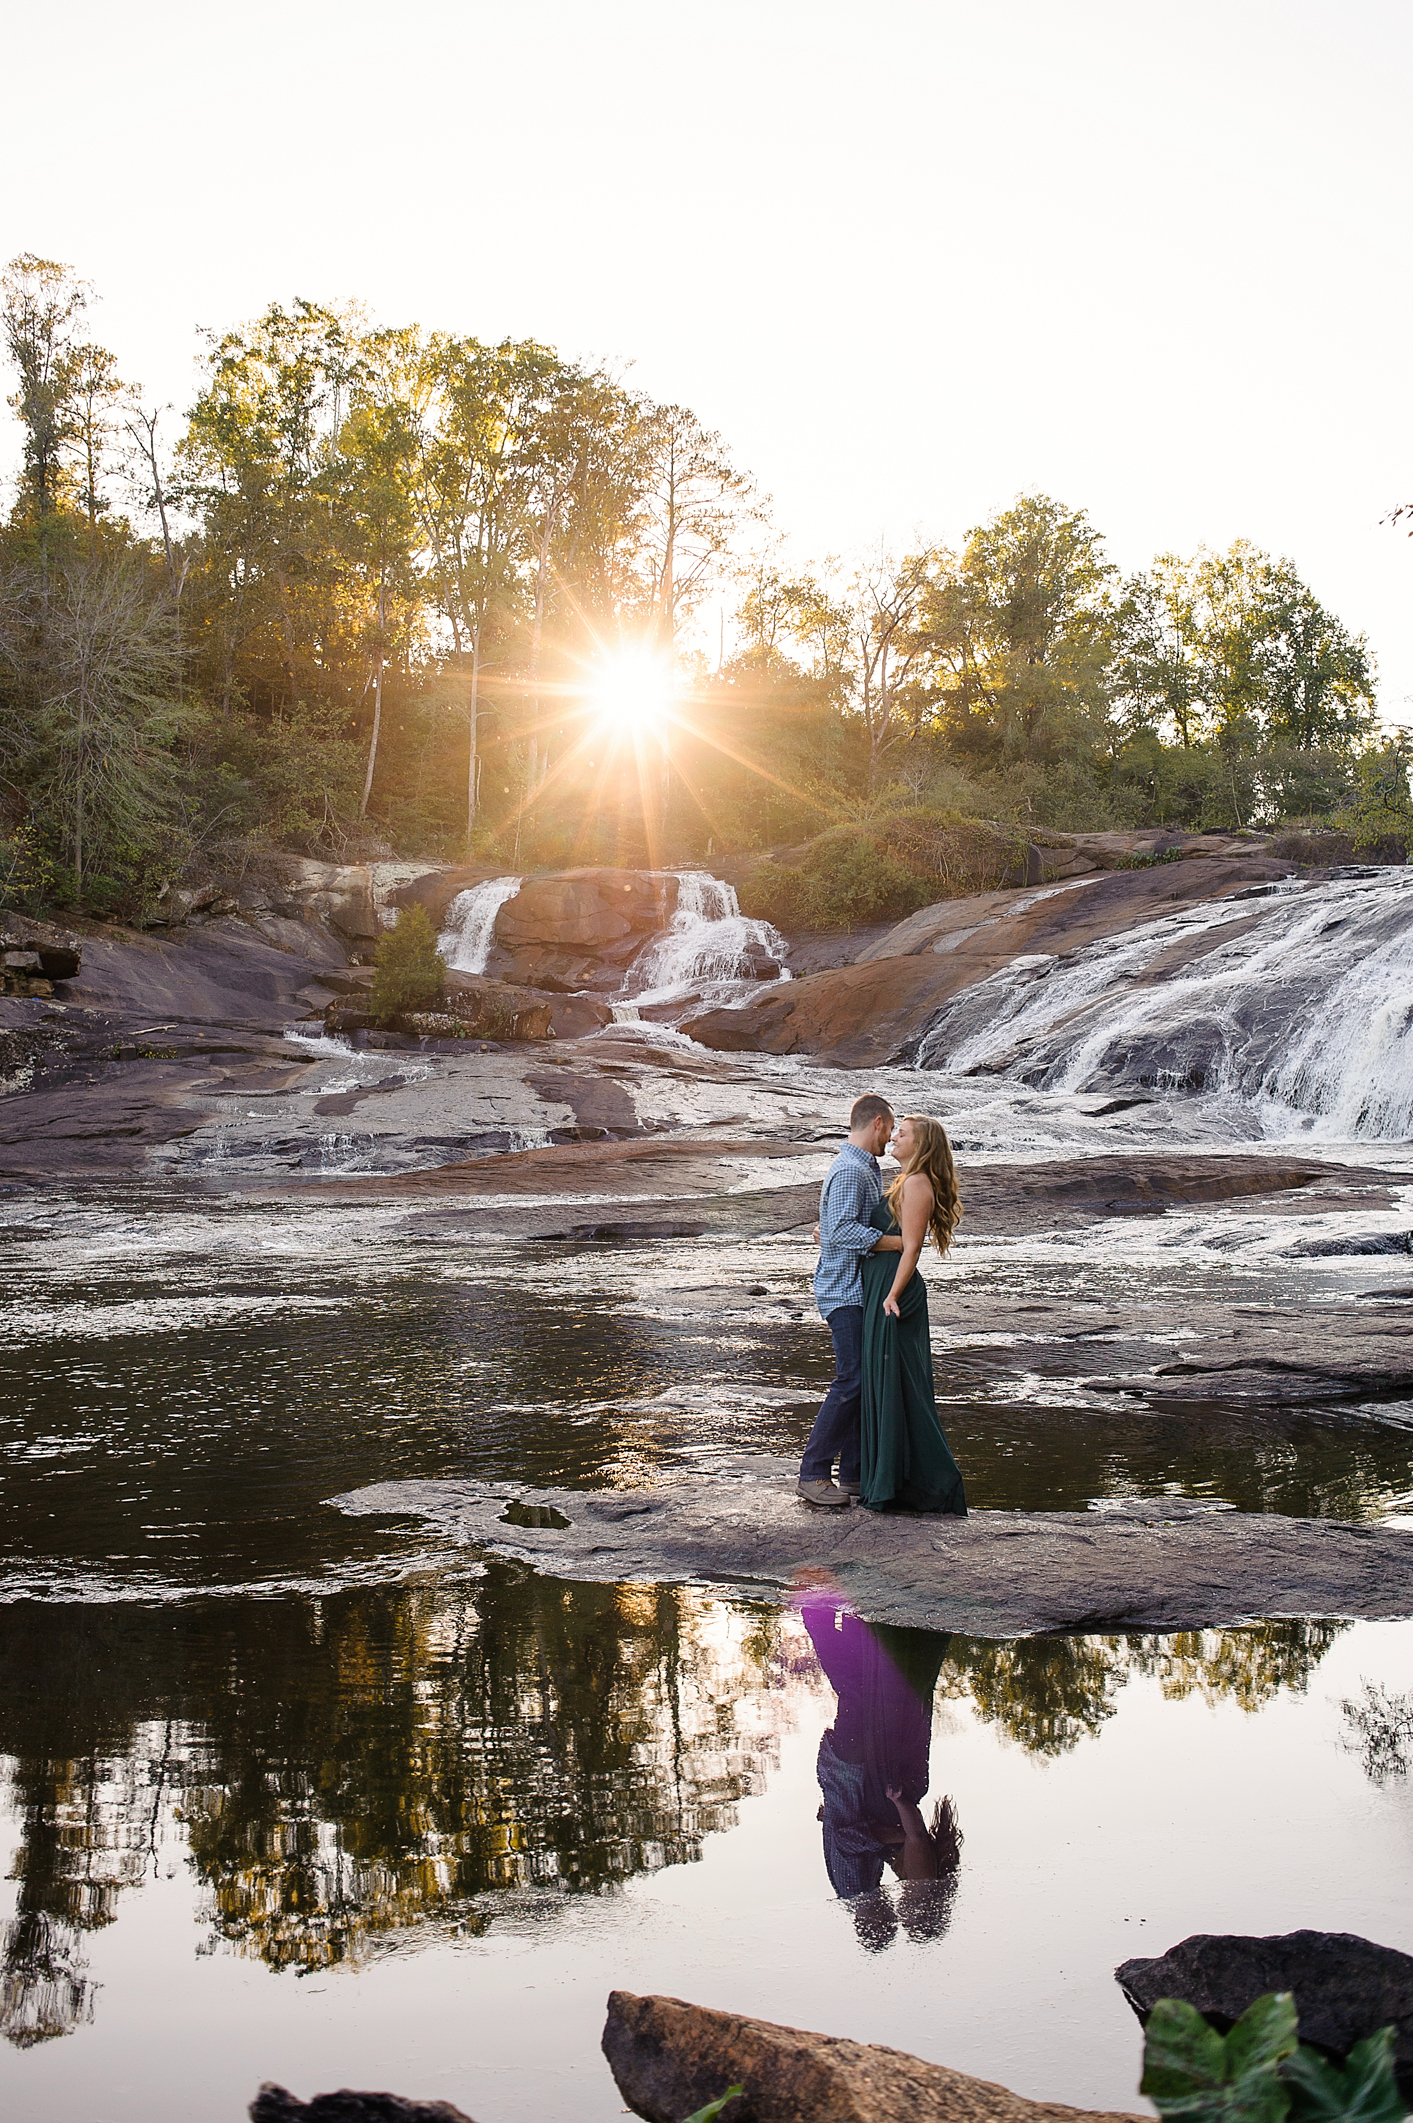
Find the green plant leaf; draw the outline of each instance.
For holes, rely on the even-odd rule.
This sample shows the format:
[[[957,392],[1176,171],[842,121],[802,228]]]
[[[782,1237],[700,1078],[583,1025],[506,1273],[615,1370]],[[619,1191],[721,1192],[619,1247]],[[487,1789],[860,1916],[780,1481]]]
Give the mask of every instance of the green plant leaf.
[[[1284,2123],[1292,2099],[1279,2074],[1279,2064],[1297,2048],[1297,2015],[1291,1994],[1278,1992],[1255,2000],[1224,2038],[1191,2005],[1176,1999],[1159,2000],[1147,2021],[1143,2079],[1139,2088],[1153,2100],[1163,2117],[1178,2123]]]
[[[1298,2046],[1298,2017],[1293,1995],[1287,1992],[1266,1995],[1255,2000],[1235,2023],[1225,2039],[1230,2077],[1234,2081],[1254,2071],[1276,2068],[1285,2058],[1294,2054]]]
[[[1292,2123],[1400,2123],[1408,2111],[1395,2077],[1395,2029],[1390,2025],[1352,2046],[1344,2065],[1337,2065],[1303,2043],[1283,2065],[1283,2076],[1291,2090]]]
[[[724,2094],[716,2100],[704,2106],[685,2119],[685,2123],[714,2123],[728,2103],[743,2093],[743,2085],[737,2084],[728,2088]]]

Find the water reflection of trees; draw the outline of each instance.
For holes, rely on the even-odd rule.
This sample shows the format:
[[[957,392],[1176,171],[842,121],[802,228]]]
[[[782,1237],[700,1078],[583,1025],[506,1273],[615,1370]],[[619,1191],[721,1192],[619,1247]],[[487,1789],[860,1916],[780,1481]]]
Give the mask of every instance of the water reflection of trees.
[[[358,1601],[327,1617],[320,1660],[300,1660],[276,1691],[235,1690],[212,1707],[211,1746],[219,1776],[188,1791],[187,1819],[193,1857],[209,1887],[218,1931],[278,1967],[342,1960],[369,1936],[451,1917],[475,1931],[490,1920],[484,1899],[492,1890],[599,1891],[636,1874],[699,1858],[705,1836],[732,1825],[740,1798],[763,1787],[780,1707],[763,1694],[745,1622],[679,1591],[512,1582],[501,1576],[473,1603],[448,1606],[431,1595]]]
[[[1413,1764],[1413,1691],[1398,1694],[1363,1677],[1359,1697],[1342,1699],[1341,1708],[1345,1728],[1342,1743],[1348,1751],[1359,1753],[1366,1775],[1379,1787],[1407,1776]]]
[[[1302,1693],[1313,1670],[1346,1623],[1291,1619],[1266,1622],[1241,1629],[1184,1632],[1169,1636],[1089,1637],[1041,1637],[1002,1642],[954,1637],[939,1687],[947,1697],[970,1700],[979,1714],[1031,1752],[1051,1756],[1066,1752],[1087,1736],[1094,1736],[1114,1713],[1121,1688],[1135,1675],[1157,1680],[1165,1697],[1174,1701],[1198,1692],[1210,1703],[1225,1699],[1253,1712],[1284,1688]]]
[[[496,1566],[471,1591],[400,1587],[344,1592],[326,1599],[228,1600],[173,1609],[9,1607],[0,1641],[0,1742],[21,1834],[17,1910],[0,1947],[0,2028],[21,2045],[70,2031],[94,2013],[84,1940],[119,1916],[125,1891],[183,1861],[196,1869],[211,1946],[222,1941],[277,1968],[307,1969],[385,1949],[428,1923],[484,1931],[496,1910],[611,1889],[637,1874],[699,1858],[706,1836],[732,1826],[740,1799],[759,1789],[806,1690],[824,1687],[795,1616],[734,1608],[682,1589],[567,1585]],[[1102,1729],[1127,1681],[1144,1676],[1174,1698],[1197,1692],[1253,1710],[1280,1689],[1300,1689],[1341,1626],[1288,1621],[1174,1637],[949,1640],[938,1686],[1029,1750],[1055,1756]]]
[[[33,1609],[8,1631],[0,1663],[0,1747],[13,1758],[12,1796],[23,1823],[20,1908],[4,1939],[2,2027],[13,2041],[39,2041],[92,2017],[82,1937],[115,1916],[119,1894],[161,1863],[165,1842],[185,1840],[215,1935],[277,1967],[311,1968],[355,1956],[376,1939],[439,1920],[480,1931],[507,1888],[545,1895],[604,1890],[635,1874],[699,1858],[706,1836],[732,1825],[739,1799],[761,1789],[791,1704],[762,1684],[770,1637],[759,1619],[676,1589],[564,1585],[496,1568],[470,1597],[396,1588],[315,1601],[237,1602],[175,1615],[106,1609],[97,1623]]]

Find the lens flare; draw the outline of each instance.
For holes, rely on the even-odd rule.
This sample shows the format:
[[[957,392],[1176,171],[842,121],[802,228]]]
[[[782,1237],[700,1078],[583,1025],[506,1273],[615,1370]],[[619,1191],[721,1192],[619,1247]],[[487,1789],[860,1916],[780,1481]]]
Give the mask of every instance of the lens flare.
[[[605,659],[596,671],[588,691],[591,707],[602,723],[621,735],[632,737],[660,734],[664,724],[670,719],[674,686],[670,667],[660,656],[644,650],[624,650]]]

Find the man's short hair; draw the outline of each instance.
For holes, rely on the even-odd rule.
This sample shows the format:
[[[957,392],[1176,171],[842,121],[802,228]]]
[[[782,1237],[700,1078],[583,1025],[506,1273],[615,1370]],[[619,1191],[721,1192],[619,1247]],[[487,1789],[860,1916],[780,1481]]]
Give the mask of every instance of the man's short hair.
[[[860,1130],[878,1119],[894,1119],[893,1109],[887,1100],[876,1094],[867,1094],[858,1099],[851,1108],[849,1125],[851,1132]]]

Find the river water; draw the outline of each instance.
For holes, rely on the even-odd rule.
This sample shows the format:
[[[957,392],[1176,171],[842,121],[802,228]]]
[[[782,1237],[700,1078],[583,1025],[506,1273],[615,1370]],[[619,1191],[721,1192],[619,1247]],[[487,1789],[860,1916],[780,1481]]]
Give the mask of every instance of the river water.
[[[566,1584],[453,1547],[424,1523],[346,1516],[326,1500],[378,1480],[468,1474],[513,1484],[630,1487],[740,1451],[797,1453],[830,1367],[803,1237],[479,1245],[388,1205],[302,1197],[260,1202],[206,1190],[196,1150],[139,1181],[0,1201],[8,1305],[0,1558],[1,2111],[21,2123],[234,2123],[266,2077],[303,2096],[347,2083],[454,2101],[482,2123],[611,2123],[623,2106],[596,2048],[608,1989],[650,1990],[907,2049],[1049,2099],[1140,2110],[1140,2037],[1111,1969],[1196,1931],[1350,1930],[1413,1951],[1413,1625],[1270,1622],[1174,1639],[1102,1637],[1003,1644],[875,1631],[875,1655],[929,1698],[928,1802],[948,1794],[964,1839],[942,1880],[839,1894],[816,1771],[822,1736],[860,1715],[834,1642],[848,1618],[701,1589]],[[1324,1299],[1408,1282],[1406,1194],[1389,1211],[1297,1215],[1207,1208],[1013,1241],[966,1235],[931,1282],[942,1410],[975,1506],[1082,1509],[1116,1496],[1176,1492],[1266,1511],[1399,1521],[1413,1506],[1413,1406],[1172,1415],[1034,1373],[948,1324],[948,1291],[988,1288],[1078,1307],[1141,1288],[1155,1306]],[[946,1113],[965,1163],[1184,1143],[1218,1148],[1277,1133],[1265,1084],[1147,1085],[1144,1104],[1113,1112],[1102,1071],[1055,1081],[1034,980],[1011,989],[1011,1030],[970,1075],[873,1072],[890,1095]],[[865,1086],[839,1074],[743,1055],[709,1086],[672,1079],[673,1034],[653,1031],[670,1118],[802,1131]],[[1287,1105],[1285,1133],[1329,1156],[1413,1173],[1384,1103],[1362,1101],[1342,1143]],[[388,1061],[330,1052],[325,1091]],[[368,1133],[356,1169],[398,1170],[403,1153]],[[684,951],[644,979],[720,973]],[[1384,1252],[1321,1254],[1353,1225]],[[821,1170],[830,1145],[803,1141],[801,1177]]]

